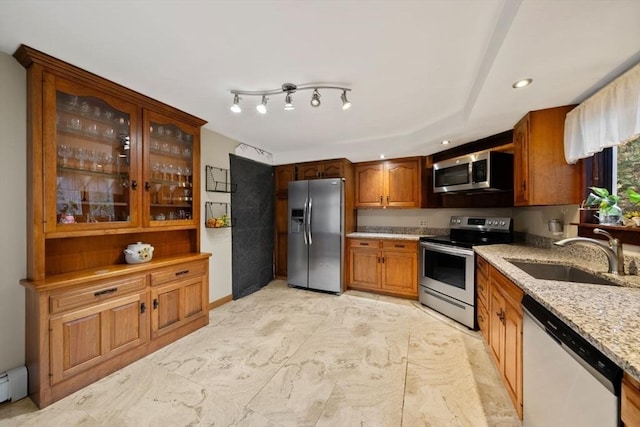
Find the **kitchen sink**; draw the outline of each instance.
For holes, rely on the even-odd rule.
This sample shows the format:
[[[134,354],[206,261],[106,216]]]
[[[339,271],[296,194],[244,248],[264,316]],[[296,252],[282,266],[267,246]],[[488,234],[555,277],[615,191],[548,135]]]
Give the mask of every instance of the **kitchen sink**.
[[[524,271],[528,274],[537,279],[562,281],[582,283],[597,284],[618,286],[620,285],[607,279],[575,267],[561,264],[549,264],[533,262],[519,261],[510,261],[510,263]]]

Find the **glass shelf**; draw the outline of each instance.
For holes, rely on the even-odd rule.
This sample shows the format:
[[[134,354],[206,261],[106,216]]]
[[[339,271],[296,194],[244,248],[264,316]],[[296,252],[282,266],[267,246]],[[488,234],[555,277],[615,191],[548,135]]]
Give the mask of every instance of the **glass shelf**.
[[[229,170],[206,165],[205,169],[206,175],[206,191],[211,192],[233,193],[237,190],[237,185],[231,183]]]

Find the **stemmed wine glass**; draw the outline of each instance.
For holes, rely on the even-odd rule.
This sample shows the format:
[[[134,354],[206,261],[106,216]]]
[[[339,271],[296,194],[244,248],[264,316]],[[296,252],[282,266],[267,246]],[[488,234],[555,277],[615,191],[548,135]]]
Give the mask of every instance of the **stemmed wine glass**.
[[[79,169],[85,169],[85,165],[84,161],[89,159],[89,154],[87,150],[83,148],[79,148],[75,151],[74,155],[75,159],[79,161],[78,166]]]
[[[158,174],[160,170],[161,167],[159,163],[157,162],[155,162],[152,166],[153,176],[154,180],[158,178]]]
[[[162,189],[162,184],[160,183],[156,183],[155,186],[155,203],[158,204],[159,204],[159,195]]]
[[[188,184],[189,182],[189,178],[191,175],[191,169],[189,167],[185,167],[184,170],[185,179],[185,183]]]
[[[174,183],[172,183],[167,187],[169,188],[170,196],[170,204],[173,204],[173,195],[177,187],[178,186]]]
[[[68,165],[67,158],[71,157],[72,153],[72,149],[68,146],[64,144],[60,144],[59,146],[58,144],[58,154],[62,159],[62,166],[66,167]]]
[[[86,198],[88,191],[87,191],[89,183],[91,182],[92,178],[90,175],[83,175],[80,177],[83,191],[82,201],[87,201],[87,198]]]

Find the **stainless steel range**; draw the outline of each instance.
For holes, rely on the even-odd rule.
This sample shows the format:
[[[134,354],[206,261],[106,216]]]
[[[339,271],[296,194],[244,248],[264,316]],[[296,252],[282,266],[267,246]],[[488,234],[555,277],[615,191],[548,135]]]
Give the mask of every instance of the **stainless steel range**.
[[[475,303],[475,288],[474,284],[475,270],[474,253],[471,246],[504,243],[511,243],[513,239],[513,222],[511,218],[503,217],[482,217],[452,216],[450,222],[450,236],[421,237],[420,242],[420,288],[419,299],[421,303],[473,329],[476,328]]]

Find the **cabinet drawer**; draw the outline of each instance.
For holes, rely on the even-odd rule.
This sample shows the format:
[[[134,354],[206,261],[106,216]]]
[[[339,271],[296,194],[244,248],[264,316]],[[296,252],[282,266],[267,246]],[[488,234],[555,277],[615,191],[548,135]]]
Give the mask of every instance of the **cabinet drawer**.
[[[522,307],[521,303],[524,294],[522,290],[496,269],[490,266],[490,280],[500,291],[500,292],[504,297],[513,307],[518,313],[522,314]]]
[[[179,280],[204,275],[206,271],[206,266],[205,262],[192,262],[169,267],[155,271],[151,273],[151,286],[154,286],[176,280]]]
[[[485,259],[481,257],[476,255],[476,267],[477,271],[479,274],[483,274],[486,278],[488,278],[489,270],[489,264]]]
[[[348,247],[355,247],[372,248],[376,249],[380,248],[380,246],[381,242],[379,240],[371,239],[349,239]]]
[[[55,294],[50,297],[50,313],[57,313],[91,304],[93,304],[110,299],[119,297],[130,292],[142,290],[145,286],[145,275],[124,278],[120,280],[114,280],[104,281],[92,286],[78,290]]]
[[[413,252],[417,252],[417,242],[413,241],[401,240],[396,241],[392,240],[383,240],[382,243],[382,247],[384,250],[405,251]]]

